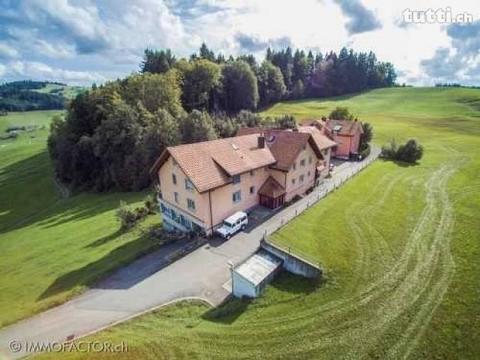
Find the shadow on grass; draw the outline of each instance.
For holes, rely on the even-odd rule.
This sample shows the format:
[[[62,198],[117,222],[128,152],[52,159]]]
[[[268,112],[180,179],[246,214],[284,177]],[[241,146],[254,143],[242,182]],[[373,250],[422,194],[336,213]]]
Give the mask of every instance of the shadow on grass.
[[[270,285],[277,290],[283,292],[294,294],[300,294],[307,295],[312,293],[316,291],[323,286],[325,282],[325,278],[311,279],[290,273],[286,271],[282,271],[275,279]]]
[[[151,252],[159,248],[161,244],[152,240],[148,235],[142,235],[137,239],[129,242],[113,250],[101,258],[82,267],[67,273],[58,278],[38,297],[37,302],[47,298],[70,290],[77,286],[81,286],[94,287],[94,284],[114,271]],[[143,276],[136,276],[134,281],[129,282],[125,280],[122,287],[129,287],[141,281],[151,273],[139,271],[136,275],[140,274]]]
[[[221,305],[208,311],[202,315],[202,319],[213,322],[224,324],[231,324],[235,322],[248,308],[253,301],[252,299],[244,298],[240,299],[236,298],[232,298]]]
[[[110,234],[100,238],[93,242],[85,246],[85,248],[89,248],[96,247],[103,245],[113,240],[114,240],[125,233],[127,231],[120,229],[119,229],[114,232]]]
[[[406,168],[418,166],[421,164],[419,162],[411,163],[406,162],[397,160],[393,160],[384,158],[379,158],[379,160],[386,162],[391,162],[397,165],[397,166]]]
[[[316,291],[324,284],[325,280],[321,279],[309,279],[283,271],[282,270],[277,276],[272,283],[267,286],[270,286],[278,291],[296,295],[307,295]],[[255,300],[247,298],[231,298],[221,305],[208,311],[202,315],[202,319],[213,322],[224,324],[232,324],[252,305]],[[261,306],[268,306],[272,303],[268,303]]]
[[[107,211],[113,210],[118,207],[120,199],[128,200],[133,195],[126,193],[119,194],[114,192],[100,194],[84,192],[73,196],[67,199],[61,199],[56,192],[53,177],[53,171],[47,151],[43,151],[39,153],[11,164],[0,169],[0,214],[4,213],[0,223],[0,234],[38,223],[42,227],[49,228],[69,222],[90,218]]]

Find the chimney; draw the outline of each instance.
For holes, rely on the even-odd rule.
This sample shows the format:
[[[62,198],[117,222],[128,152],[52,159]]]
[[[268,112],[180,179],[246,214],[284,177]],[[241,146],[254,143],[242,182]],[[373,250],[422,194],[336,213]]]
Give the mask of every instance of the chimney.
[[[259,149],[264,148],[265,148],[265,137],[263,133],[259,135],[257,139],[258,139],[258,147]]]

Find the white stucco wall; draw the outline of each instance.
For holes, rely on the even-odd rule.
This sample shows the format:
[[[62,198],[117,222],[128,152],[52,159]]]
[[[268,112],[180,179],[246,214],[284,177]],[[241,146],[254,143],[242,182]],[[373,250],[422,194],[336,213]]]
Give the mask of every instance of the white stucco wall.
[[[232,283],[232,292],[234,296],[240,298],[245,296],[248,297],[253,298],[257,296],[256,291],[256,287],[242,276],[232,269],[231,271]]]

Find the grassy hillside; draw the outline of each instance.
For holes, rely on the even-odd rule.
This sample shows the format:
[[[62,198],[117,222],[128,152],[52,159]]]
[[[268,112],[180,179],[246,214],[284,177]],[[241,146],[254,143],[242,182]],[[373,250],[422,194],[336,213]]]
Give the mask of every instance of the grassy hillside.
[[[55,95],[60,95],[67,99],[73,99],[77,95],[83,91],[85,90],[85,88],[80,86],[76,86],[64,85],[49,83],[45,87],[35,90],[38,92],[50,94]]]
[[[232,301],[221,308],[212,310],[200,303],[184,303],[168,307],[97,334],[94,339],[128,343],[128,353],[115,354],[115,358],[128,359],[149,358],[153,359],[192,358],[219,359],[231,358],[320,359],[347,358],[476,359],[480,350],[480,284],[480,219],[480,91],[468,89],[426,89],[401,88],[377,90],[353,96],[326,100],[309,100],[278,104],[266,112],[270,115],[291,113],[301,118],[312,118],[327,114],[335,105],[347,106],[362,119],[371,122],[375,129],[375,141],[380,144],[395,136],[399,142],[414,136],[425,146],[425,156],[420,165],[409,166],[379,161],[354,178],[342,188],[289,224],[275,235],[275,240],[309,253],[320,261],[326,269],[326,282],[317,284],[289,275],[283,275],[272,284],[262,298],[250,302]],[[107,358],[109,354],[79,354],[86,358]]]
[[[22,111],[54,110],[65,108],[65,103],[72,99],[85,89],[78,86],[69,86],[64,84],[41,81],[15,81],[7,83],[0,84],[0,110],[9,112]]]
[[[17,139],[0,140],[0,326],[7,324],[64,301],[73,295],[87,288],[90,283],[109,270],[151,248],[154,244],[141,233],[140,228],[159,223],[159,218],[153,215],[137,230],[124,234],[118,233],[118,224],[114,215],[120,200],[134,203],[142,200],[146,193],[118,193],[100,194],[84,193],[63,199],[54,183],[52,169],[46,148],[46,142],[51,116],[62,111],[36,111],[32,112],[13,113],[0,117],[0,133],[4,134],[8,126],[21,126],[36,125],[36,130],[21,133]]]

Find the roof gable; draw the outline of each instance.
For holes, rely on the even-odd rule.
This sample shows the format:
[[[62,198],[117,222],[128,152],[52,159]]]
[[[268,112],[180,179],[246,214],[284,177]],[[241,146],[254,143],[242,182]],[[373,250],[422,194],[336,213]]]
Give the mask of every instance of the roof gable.
[[[269,176],[262,185],[258,191],[258,194],[266,196],[273,198],[275,198],[285,193],[285,189],[276,179],[271,176]]]
[[[265,132],[266,139],[266,143],[273,155],[277,161],[273,166],[273,167],[281,170],[288,171],[295,161],[300,153],[306,145],[311,136],[310,134],[281,130],[270,130]]]
[[[300,132],[309,133],[313,136],[312,137],[316,144],[319,149],[322,150],[336,146],[337,144],[332,140],[323,134],[321,132],[316,126],[299,126],[298,129]]]
[[[258,135],[249,135],[182,145],[167,148],[166,152],[173,157],[180,167],[191,181],[199,192],[203,192],[213,188],[228,184],[231,180],[231,176],[235,175],[275,163],[275,159],[268,148],[259,149],[257,140]],[[162,153],[155,166],[157,171],[168,158]]]

